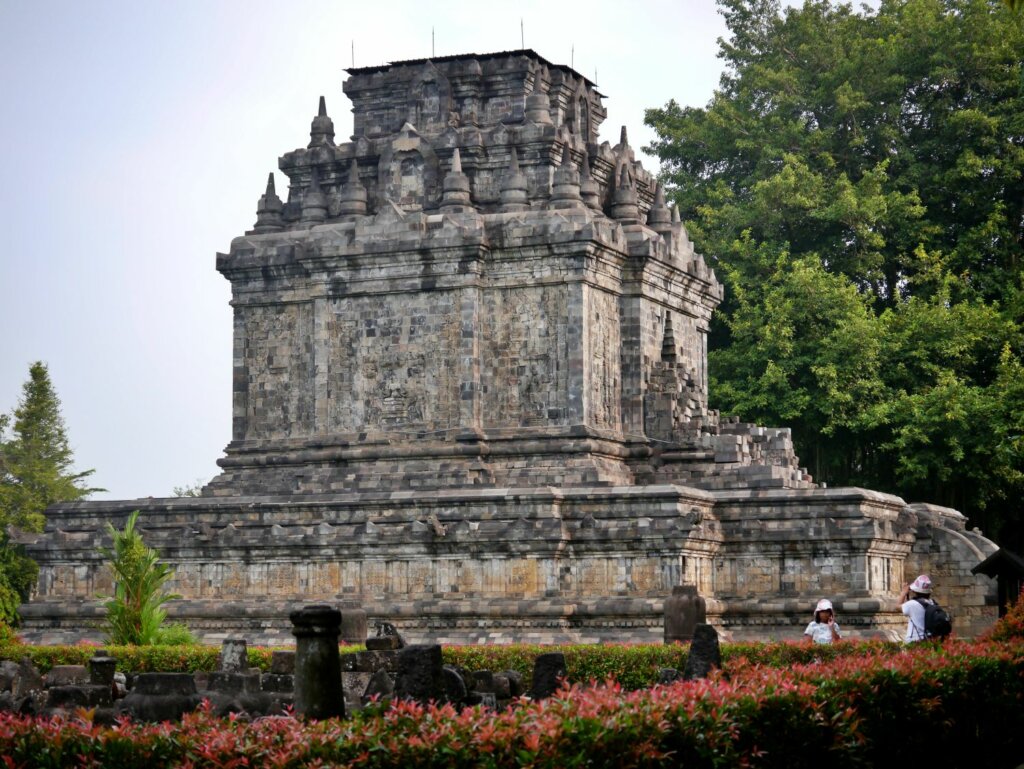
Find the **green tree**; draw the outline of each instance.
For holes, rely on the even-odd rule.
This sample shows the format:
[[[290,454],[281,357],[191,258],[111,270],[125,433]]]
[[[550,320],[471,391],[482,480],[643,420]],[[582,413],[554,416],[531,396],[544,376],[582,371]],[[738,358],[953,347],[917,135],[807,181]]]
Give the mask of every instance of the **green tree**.
[[[790,426],[804,452],[802,457],[817,477],[856,476],[849,464],[852,457],[862,459],[858,433],[864,409],[881,400],[879,323],[864,296],[845,277],[829,274],[813,256],[795,260],[786,251],[774,252],[763,243],[752,256],[762,265],[766,278],[751,285],[736,279],[735,309],[725,320],[733,343],[710,353],[711,392],[747,419]],[[736,247],[752,252],[755,247],[746,235]]]
[[[1024,360],[1024,71],[1024,17],[988,0],[882,0],[877,9],[814,0],[783,10],[778,0],[719,0],[730,33],[719,50],[726,67],[719,88],[704,109],[675,104],[647,111],[664,177],[698,248],[706,253],[728,290],[710,331],[712,405],[747,418],[792,425],[798,450],[820,481],[871,485],[910,497],[958,506],[992,533],[1003,527],[1009,539],[1024,542],[1024,529],[1010,501],[1019,496],[1024,462],[1020,441],[1019,388],[1012,378]]]
[[[73,451],[68,441],[59,399],[52,385],[46,365],[38,361],[30,366],[28,381],[24,384],[21,400],[13,412],[13,433],[10,440],[2,441],[2,458],[0,464],[3,476],[0,480],[0,507],[3,511],[5,525],[13,525],[27,531],[41,531],[44,523],[43,510],[55,502],[81,499],[98,490],[82,484],[95,471],[73,472]]]
[[[115,593],[105,602],[107,633],[111,644],[149,645],[169,642],[185,643],[191,640],[187,631],[179,625],[165,626],[166,612],[162,605],[181,596],[165,592],[166,583],[173,578],[173,569],[160,561],[157,552],[146,545],[136,527],[139,511],[135,511],[130,514],[123,530],[119,531],[108,523],[108,531],[113,541],[112,547],[100,550],[108,561],[107,565],[113,579]]]
[[[44,524],[44,509],[55,502],[80,499],[97,490],[84,486],[83,482],[93,471],[73,472],[73,453],[69,445],[57,395],[51,383],[46,365],[37,361],[29,367],[29,380],[24,384],[21,399],[11,415],[0,415],[0,619],[13,623],[17,605],[27,599],[38,574],[37,566],[9,539],[8,526],[29,532],[41,532]]]

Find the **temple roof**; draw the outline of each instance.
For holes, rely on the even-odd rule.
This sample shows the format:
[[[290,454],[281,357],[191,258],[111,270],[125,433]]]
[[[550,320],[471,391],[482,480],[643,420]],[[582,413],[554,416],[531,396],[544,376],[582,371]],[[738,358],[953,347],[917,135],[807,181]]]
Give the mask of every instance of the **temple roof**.
[[[390,62],[385,64],[363,67],[346,68],[344,71],[349,74],[369,74],[385,71],[393,67],[421,65],[428,62],[439,63],[450,62],[462,60],[485,60],[523,56],[533,59],[546,66],[550,70],[557,70],[570,73],[584,81],[587,86],[596,90],[596,84],[576,70],[566,65],[553,63],[537,53],[532,49],[518,49],[516,50],[478,54],[469,53],[445,56],[438,56]],[[602,98],[607,98],[605,94],[597,92]]]

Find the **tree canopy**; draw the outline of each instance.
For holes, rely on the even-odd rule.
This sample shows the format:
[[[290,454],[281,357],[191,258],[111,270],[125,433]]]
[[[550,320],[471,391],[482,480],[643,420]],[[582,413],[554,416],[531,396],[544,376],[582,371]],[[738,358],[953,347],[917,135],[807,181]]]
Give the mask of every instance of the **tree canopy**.
[[[728,292],[711,330],[711,405],[752,420],[793,426],[798,451],[818,481],[865,485],[961,509],[989,533],[1019,543],[1023,534],[1015,507],[1024,489],[1024,259],[1024,17],[998,2],[981,0],[882,0],[877,10],[814,0],[783,10],[777,0],[719,0],[730,34],[719,46],[726,67],[718,90],[704,109],[670,103],[646,114],[658,137],[652,146],[694,242],[714,265]]]
[[[80,500],[96,490],[82,484],[94,471],[73,472],[73,457],[60,408],[60,401],[52,385],[46,365],[38,361],[30,366],[28,379],[24,385],[21,399],[11,415],[0,415],[0,620],[12,621],[19,602],[26,600],[37,575],[36,566],[8,539],[7,526],[13,526],[26,532],[41,532],[44,525],[44,510],[54,502]]]

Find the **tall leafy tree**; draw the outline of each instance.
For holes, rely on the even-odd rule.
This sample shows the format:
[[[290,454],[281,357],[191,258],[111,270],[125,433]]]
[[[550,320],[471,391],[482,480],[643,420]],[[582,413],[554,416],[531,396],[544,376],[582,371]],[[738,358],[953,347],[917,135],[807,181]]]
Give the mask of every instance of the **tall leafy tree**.
[[[24,385],[21,399],[11,415],[0,416],[0,619],[12,621],[18,604],[27,598],[37,574],[36,566],[10,541],[7,528],[13,526],[27,532],[42,532],[45,508],[56,502],[80,499],[99,489],[90,488],[83,484],[93,471],[77,472],[73,471],[73,457],[60,408],[60,401],[52,385],[46,365],[37,361],[30,366],[28,379]]]
[[[697,246],[711,258],[728,289],[711,332],[712,405],[748,418],[793,425],[797,447],[820,481],[867,484],[920,499],[958,506],[990,531],[1024,543],[1024,530],[1011,501],[1024,491],[1019,406],[1024,313],[1024,18],[994,0],[882,0],[877,9],[814,0],[783,10],[778,0],[719,0],[730,34],[719,45],[725,69],[718,89],[706,108],[682,107],[674,102],[647,112],[663,173]]]

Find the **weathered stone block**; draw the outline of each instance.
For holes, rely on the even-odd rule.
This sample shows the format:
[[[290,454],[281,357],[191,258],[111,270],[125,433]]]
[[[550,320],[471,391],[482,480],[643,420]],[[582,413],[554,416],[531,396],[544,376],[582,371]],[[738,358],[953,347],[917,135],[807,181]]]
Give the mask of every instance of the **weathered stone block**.
[[[57,686],[73,686],[88,683],[90,678],[89,672],[86,666],[78,665],[56,665],[48,672],[44,678],[45,686],[49,688]]]
[[[567,673],[564,655],[560,652],[552,652],[539,655],[535,660],[533,675],[533,686],[530,694],[532,698],[536,700],[548,698],[556,692],[566,677]]]
[[[278,675],[290,675],[294,674],[295,668],[295,652],[286,650],[275,650],[271,652],[270,673]]]
[[[718,633],[710,624],[698,624],[695,629],[683,675],[683,679],[690,680],[700,678],[706,678],[713,668],[721,668],[721,658]]]
[[[446,695],[441,649],[440,645],[412,645],[404,648],[398,654],[398,670],[396,676],[394,693],[397,698],[411,699],[424,704],[431,702],[444,702]]]

